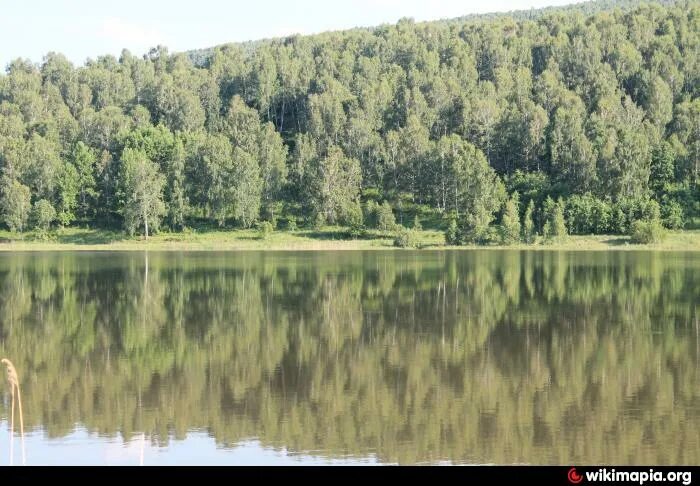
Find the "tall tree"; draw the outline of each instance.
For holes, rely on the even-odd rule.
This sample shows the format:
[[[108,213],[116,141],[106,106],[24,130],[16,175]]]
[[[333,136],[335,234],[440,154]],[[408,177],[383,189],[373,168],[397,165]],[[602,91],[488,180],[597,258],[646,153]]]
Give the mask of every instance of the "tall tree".
[[[148,238],[150,233],[158,230],[161,219],[165,212],[165,206],[163,202],[163,190],[165,183],[165,178],[159,173],[157,164],[149,159],[145,152],[127,147],[123,152],[121,157],[120,186],[122,194],[122,215],[124,219],[124,226],[131,235],[138,229],[142,227],[144,236]]]
[[[317,160],[316,164],[309,173],[308,183],[310,208],[313,213],[320,216],[325,222],[331,223],[342,222],[359,199],[361,176],[361,171],[359,163],[356,159],[346,157],[340,148],[331,146],[327,156]]]

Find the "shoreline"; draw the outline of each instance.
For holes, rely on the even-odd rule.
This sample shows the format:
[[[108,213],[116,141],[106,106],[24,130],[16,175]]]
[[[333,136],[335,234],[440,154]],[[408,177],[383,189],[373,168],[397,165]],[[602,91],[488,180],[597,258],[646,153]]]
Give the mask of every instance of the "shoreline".
[[[331,227],[320,230],[276,231],[266,239],[260,239],[255,230],[208,231],[199,233],[160,233],[145,240],[114,232],[72,228],[60,230],[48,240],[36,239],[27,234],[24,239],[17,239],[16,235],[0,234],[0,253],[22,252],[75,251],[107,252],[112,251],[195,251],[207,252],[268,251],[306,251],[411,250],[436,250],[447,251],[470,250],[588,251],[629,251],[700,252],[700,230],[670,231],[665,240],[657,244],[632,244],[625,235],[573,235],[558,243],[547,243],[504,245],[477,245],[445,246],[442,232],[427,230],[420,231],[418,237],[420,248],[397,248],[393,246],[393,238],[388,234],[370,230],[366,236],[355,239],[346,238],[346,229]]]

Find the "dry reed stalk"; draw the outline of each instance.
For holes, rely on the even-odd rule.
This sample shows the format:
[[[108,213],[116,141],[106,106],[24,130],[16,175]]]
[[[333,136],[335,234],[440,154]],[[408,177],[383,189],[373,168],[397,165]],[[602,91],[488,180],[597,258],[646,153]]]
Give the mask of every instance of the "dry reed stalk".
[[[18,375],[16,369],[13,364],[9,359],[4,358],[0,362],[6,366],[7,370],[7,378],[11,388],[11,410],[10,433],[10,465],[13,465],[14,443],[14,420],[15,398],[15,392],[16,390],[19,411],[22,457],[22,465],[25,465],[26,459],[24,441],[23,414]]]

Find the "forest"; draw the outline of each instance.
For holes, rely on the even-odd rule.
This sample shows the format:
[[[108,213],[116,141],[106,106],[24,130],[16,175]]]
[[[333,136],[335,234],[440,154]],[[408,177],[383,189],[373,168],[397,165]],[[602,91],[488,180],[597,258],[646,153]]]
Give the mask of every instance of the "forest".
[[[534,242],[576,234],[633,234],[641,241],[654,241],[663,230],[697,227],[700,210],[700,1],[646,3],[605,1],[521,15],[498,15],[429,22],[402,19],[395,25],[225,45],[202,51],[174,53],[159,45],[140,58],[125,50],[117,57],[105,55],[76,66],[59,53],[49,52],[39,65],[23,59],[14,60],[0,77],[0,219],[9,231],[48,233],[64,227],[119,228],[131,235],[203,229],[260,227],[264,231],[344,225],[354,237],[371,228],[395,232],[400,246],[411,246],[411,228],[439,228],[449,244]]]

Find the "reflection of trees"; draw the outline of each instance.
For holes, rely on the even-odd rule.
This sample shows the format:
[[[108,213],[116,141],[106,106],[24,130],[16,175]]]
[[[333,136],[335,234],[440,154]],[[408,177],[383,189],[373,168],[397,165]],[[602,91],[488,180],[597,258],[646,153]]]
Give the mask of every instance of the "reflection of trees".
[[[412,252],[264,254],[150,254],[147,266],[143,255],[18,255],[0,259],[0,354],[12,357],[22,377],[27,426],[44,426],[52,437],[68,433],[77,422],[105,434],[122,433],[127,438],[143,430],[159,443],[195,428],[206,428],[223,445],[254,436],[267,445],[339,455],[377,454],[380,460],[410,462],[450,459],[457,461],[559,463],[579,462],[646,463],[696,463],[700,458],[700,352],[697,305],[700,288],[700,258],[683,254],[504,252]]]

